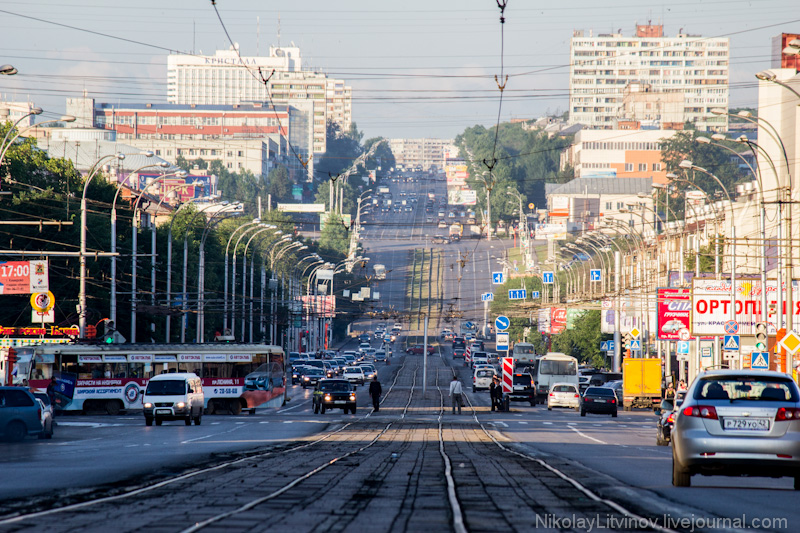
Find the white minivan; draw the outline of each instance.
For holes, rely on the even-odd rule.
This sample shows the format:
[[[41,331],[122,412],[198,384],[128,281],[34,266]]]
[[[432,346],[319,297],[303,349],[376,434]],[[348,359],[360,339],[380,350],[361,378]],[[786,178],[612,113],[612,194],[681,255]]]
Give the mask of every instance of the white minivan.
[[[487,390],[489,389],[493,379],[497,374],[493,367],[488,366],[484,367],[480,367],[475,369],[473,377],[473,385],[472,389],[474,393],[480,390]]]
[[[142,400],[145,420],[147,426],[152,426],[153,422],[160,426],[164,420],[184,420],[188,427],[194,420],[195,425],[200,425],[204,408],[204,396],[201,379],[195,373],[169,373],[156,376],[149,380]]]

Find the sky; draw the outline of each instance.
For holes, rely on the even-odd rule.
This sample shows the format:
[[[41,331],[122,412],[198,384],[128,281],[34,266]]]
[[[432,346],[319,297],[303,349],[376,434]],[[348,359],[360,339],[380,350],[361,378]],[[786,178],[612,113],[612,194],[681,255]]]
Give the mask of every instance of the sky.
[[[669,3],[645,0],[564,0],[548,3],[536,0],[296,0],[280,2],[269,0],[216,0],[217,12],[210,0],[139,0],[135,3],[109,0],[0,0],[0,64],[14,64],[20,74],[0,77],[0,99],[31,101],[45,110],[42,120],[64,114],[66,98],[84,93],[102,102],[153,103],[166,102],[166,58],[170,51],[211,54],[229,47],[228,37],[239,44],[242,56],[267,55],[270,44],[279,44],[300,46],[306,64],[346,81],[353,89],[353,119],[366,137],[452,137],[477,124],[489,125],[514,118],[533,118],[568,110],[569,43],[573,30],[634,34],[636,24],[664,24],[665,35],[673,36],[680,31],[705,37],[729,37],[731,42],[731,107],[755,106],[757,99],[755,73],[771,67],[771,38],[783,32],[800,32],[800,10],[789,0],[675,0]],[[498,82],[501,72],[508,77],[500,107]],[[506,1],[505,23],[501,25],[498,1]]]

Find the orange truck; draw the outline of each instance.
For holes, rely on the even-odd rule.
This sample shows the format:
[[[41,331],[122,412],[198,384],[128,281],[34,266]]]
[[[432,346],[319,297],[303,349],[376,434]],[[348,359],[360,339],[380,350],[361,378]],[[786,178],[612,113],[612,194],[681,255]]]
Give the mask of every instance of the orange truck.
[[[661,360],[657,358],[624,358],[622,367],[623,381],[623,406],[625,411],[637,407],[653,408],[659,405],[661,398],[661,389],[662,373]]]

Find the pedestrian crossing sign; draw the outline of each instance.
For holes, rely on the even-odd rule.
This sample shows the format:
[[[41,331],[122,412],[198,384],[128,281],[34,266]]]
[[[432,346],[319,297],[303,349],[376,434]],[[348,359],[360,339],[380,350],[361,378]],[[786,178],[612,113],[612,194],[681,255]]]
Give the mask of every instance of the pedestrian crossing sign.
[[[724,335],[723,349],[727,351],[738,351],[740,348],[740,339],[739,335]]]
[[[632,340],[630,343],[630,349],[633,350],[641,350],[641,341],[639,340]]]
[[[769,370],[769,352],[751,352],[751,368],[756,369]]]

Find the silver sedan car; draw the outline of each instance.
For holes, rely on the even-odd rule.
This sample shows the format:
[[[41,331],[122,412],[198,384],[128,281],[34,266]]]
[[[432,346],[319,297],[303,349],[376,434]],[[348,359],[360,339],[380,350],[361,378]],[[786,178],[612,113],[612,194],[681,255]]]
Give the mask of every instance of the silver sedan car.
[[[800,490],[800,392],[791,377],[779,372],[744,370],[717,370],[700,373],[690,386],[684,402],[676,412],[674,427],[672,431],[673,469],[672,483],[676,486],[689,486],[694,474],[739,476],[794,477],[794,490]]]

